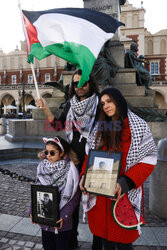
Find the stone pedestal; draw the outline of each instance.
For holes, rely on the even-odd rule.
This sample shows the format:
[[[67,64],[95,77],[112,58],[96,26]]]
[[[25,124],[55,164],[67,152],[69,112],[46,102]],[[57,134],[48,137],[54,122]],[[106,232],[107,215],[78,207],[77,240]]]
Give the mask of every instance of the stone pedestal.
[[[24,119],[20,120],[10,120],[9,123],[9,130],[8,134],[5,135],[5,139],[11,142],[42,142],[42,138],[46,136],[53,137],[57,135],[64,136],[64,132],[62,131],[55,131],[48,122],[47,120],[37,120]]]
[[[65,85],[66,87],[66,85],[71,83],[72,79],[72,75],[73,75],[75,71],[63,71],[63,85]]]
[[[9,130],[8,134],[5,135],[5,139],[12,142],[23,142],[21,141],[28,142],[35,142],[39,141],[40,142],[44,136],[49,136],[53,137],[59,134],[59,135],[64,136],[64,132],[63,131],[59,132],[61,131],[56,132],[51,126],[47,120],[45,115],[44,112],[38,109],[36,109],[32,111],[32,120],[28,119],[16,120],[10,120],[9,123]],[[55,88],[54,87],[52,98],[47,98],[45,99],[49,107],[55,116],[58,116],[60,112],[59,108],[62,102],[63,104],[64,100],[64,93],[59,90]]]
[[[120,43],[122,42],[118,41],[113,41],[111,40],[109,44],[110,44],[110,49],[112,56],[116,63],[120,68],[124,68],[124,55],[125,57],[124,45]]]
[[[134,107],[139,107],[154,108],[155,106],[155,92],[151,90],[148,91],[148,96],[145,96],[145,87],[143,86],[137,86],[136,81],[136,69],[130,68],[126,68],[122,69],[119,69],[115,77],[113,78],[111,78],[111,85],[119,89],[124,96],[128,103]]]
[[[149,203],[149,210],[154,214],[162,218],[167,219],[167,208],[166,210],[167,204],[167,194],[166,196],[167,184],[166,180],[167,178],[167,137],[162,139],[158,142],[157,150],[158,148],[158,160],[153,172],[150,177],[150,187],[149,192],[150,190]]]
[[[45,115],[43,111],[42,111],[38,109],[32,111],[32,120],[28,119],[24,120],[10,120],[9,123],[9,130],[8,134],[5,135],[5,139],[11,142],[23,142],[21,141],[28,142],[40,142],[44,136],[49,136],[53,137],[57,135],[59,135],[63,137],[65,136],[64,131],[55,131],[51,126],[47,120]],[[64,93],[59,90],[55,88],[54,88],[52,97],[51,98],[47,98],[45,99],[50,109],[55,116],[58,117],[62,110],[59,109],[60,105],[65,101],[64,97]],[[71,83],[72,74],[75,73],[72,71],[67,71],[63,72],[63,81],[64,85]]]
[[[101,12],[102,12],[111,16],[118,20],[120,20],[120,7],[119,0],[102,0],[104,1],[98,0],[83,0],[84,2],[84,8],[86,8],[94,10]],[[112,39],[113,40],[119,40],[119,28],[118,31],[117,31]]]
[[[114,17],[115,18],[119,20],[120,18],[119,1],[120,0],[102,0],[104,1],[98,0],[83,0],[84,4],[84,8],[87,8],[101,12],[102,12],[109,15]]]
[[[84,0],[84,7],[87,8],[101,12],[102,12],[111,16],[118,20],[120,20],[120,7],[119,0],[102,0],[104,1],[98,0]],[[119,27],[115,34],[111,40],[110,47],[110,49],[112,53],[113,58],[119,67],[124,68],[124,46],[120,43],[119,39],[120,41]]]

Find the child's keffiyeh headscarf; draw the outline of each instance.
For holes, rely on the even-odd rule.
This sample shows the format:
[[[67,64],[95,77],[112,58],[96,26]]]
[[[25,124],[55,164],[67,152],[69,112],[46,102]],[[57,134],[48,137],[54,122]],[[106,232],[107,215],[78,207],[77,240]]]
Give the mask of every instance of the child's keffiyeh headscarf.
[[[78,187],[79,177],[78,172],[75,166],[72,161],[68,160],[70,159],[68,158],[62,160],[51,163],[46,159],[39,163],[38,167],[37,168],[37,184],[46,185],[50,185],[57,186],[59,190],[61,197],[60,206],[59,204],[60,209],[68,202],[72,199],[73,195],[75,194]]]

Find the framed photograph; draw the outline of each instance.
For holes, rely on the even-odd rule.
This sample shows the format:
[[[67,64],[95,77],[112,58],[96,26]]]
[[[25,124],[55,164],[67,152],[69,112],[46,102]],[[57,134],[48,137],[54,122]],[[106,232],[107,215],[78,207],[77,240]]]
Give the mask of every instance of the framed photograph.
[[[120,152],[109,153],[108,151],[90,150],[89,152],[86,169],[84,177],[84,188],[85,188],[87,192],[110,197],[114,197],[113,193],[119,176],[122,153]]]
[[[49,186],[37,185],[31,185],[31,192],[32,212],[32,221],[36,223],[45,225],[50,226],[59,226],[59,225],[55,223],[60,219],[59,214],[59,199],[60,201],[58,187]]]

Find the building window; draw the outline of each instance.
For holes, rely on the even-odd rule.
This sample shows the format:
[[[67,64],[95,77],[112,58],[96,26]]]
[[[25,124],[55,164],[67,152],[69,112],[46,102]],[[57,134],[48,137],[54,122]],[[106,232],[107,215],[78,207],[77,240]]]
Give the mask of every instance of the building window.
[[[45,82],[50,82],[50,75],[51,74],[47,73],[45,75]]]
[[[153,41],[151,40],[149,40],[147,45],[147,49],[148,55],[152,55],[153,53]]]
[[[16,76],[17,75],[12,75],[12,84],[16,84],[16,78],[17,80]]]
[[[158,74],[159,73],[158,66],[158,62],[155,62],[155,74]]]
[[[133,15],[132,22],[133,29],[134,28],[135,28],[139,26],[138,21],[138,15],[137,14]]]
[[[150,69],[151,75],[155,75],[159,74],[159,62],[151,62],[151,66]]]
[[[33,83],[33,78],[32,74],[29,74],[28,77],[28,83],[31,84]]]
[[[166,41],[164,38],[162,41],[161,39],[160,48],[160,54],[166,54]]]

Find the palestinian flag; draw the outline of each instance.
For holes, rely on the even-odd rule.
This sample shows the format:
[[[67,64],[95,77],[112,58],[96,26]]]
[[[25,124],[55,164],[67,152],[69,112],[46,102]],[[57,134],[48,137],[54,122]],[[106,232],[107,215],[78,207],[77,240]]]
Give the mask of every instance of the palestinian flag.
[[[80,88],[88,79],[96,59],[102,47],[107,40],[111,39],[119,26],[124,25],[112,17],[103,13],[83,8],[62,8],[58,9],[54,9],[43,11],[30,11],[22,10],[22,14],[23,26],[26,39],[28,54],[28,62],[33,62],[33,56],[40,60],[52,54],[72,63],[78,68],[82,70],[82,76],[78,85]]]

